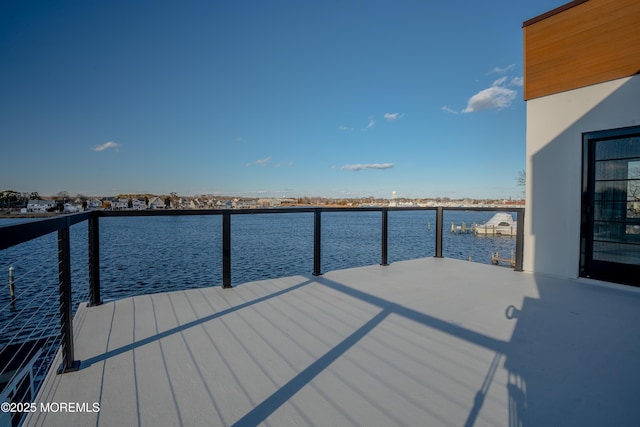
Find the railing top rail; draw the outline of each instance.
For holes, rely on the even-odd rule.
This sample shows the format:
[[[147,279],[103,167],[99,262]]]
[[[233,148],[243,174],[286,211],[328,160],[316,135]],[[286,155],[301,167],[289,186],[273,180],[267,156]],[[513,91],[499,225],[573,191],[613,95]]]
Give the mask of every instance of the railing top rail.
[[[379,212],[385,209],[410,210],[427,210],[436,208],[397,208],[375,207],[310,207],[291,207],[271,208],[229,209],[205,209],[151,210],[143,210],[137,211],[133,210],[113,211],[99,211],[99,216],[106,217],[133,216],[169,216],[192,215],[220,215],[227,214],[236,215],[259,214],[301,213],[312,213],[317,211],[324,212]]]
[[[63,215],[58,217],[38,220],[0,227],[0,251],[8,248],[59,230],[66,227],[85,221],[95,214],[94,212],[83,212],[81,213]]]
[[[463,211],[483,211],[504,212],[524,212],[525,208],[523,207],[444,207],[444,210]]]
[[[314,212],[317,208],[309,207],[298,208],[292,207],[290,208],[274,208],[240,209],[156,209],[158,210],[150,209],[144,210],[98,211],[100,217],[143,216],[181,216],[200,215],[204,216],[209,215],[222,215],[226,213],[235,215],[244,214],[292,213]]]
[[[86,220],[93,216],[100,217],[164,216],[213,215],[229,214],[233,215],[262,214],[299,213],[328,212],[381,212],[385,210],[390,211],[424,211],[437,210],[435,206],[423,207],[382,207],[378,206],[366,207],[316,207],[311,206],[307,207],[290,207],[247,209],[167,209],[151,210],[95,211],[91,211],[28,222],[0,227],[0,251],[16,245],[59,230],[64,227],[73,225]],[[523,207],[447,207],[441,207],[446,211],[488,211],[511,212],[525,212]]]
[[[219,215],[228,214],[235,215],[258,214],[299,213],[312,213],[317,211],[324,212],[380,212],[384,210],[393,211],[435,211],[438,207],[433,206],[425,207],[390,207],[378,206],[356,207],[332,207],[320,206],[316,207],[310,206],[308,207],[291,207],[269,208],[225,209],[170,209],[166,210],[162,209],[155,210],[149,209],[145,210],[97,211],[99,216],[103,217],[134,216],[170,216],[193,215]],[[515,212],[524,211],[524,207],[453,207],[445,206],[442,210],[463,211],[484,211],[507,212]]]
[[[217,209],[147,209],[143,210],[123,210],[111,211],[113,210],[95,211],[99,217],[118,217],[149,216],[179,216],[202,215],[221,215],[223,210]]]

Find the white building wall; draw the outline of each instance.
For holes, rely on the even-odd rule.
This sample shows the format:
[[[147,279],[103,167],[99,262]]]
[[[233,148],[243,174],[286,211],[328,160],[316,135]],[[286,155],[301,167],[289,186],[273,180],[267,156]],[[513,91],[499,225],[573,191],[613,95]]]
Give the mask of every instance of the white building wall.
[[[579,271],[582,171],[582,133],[640,125],[640,76],[633,76],[527,101],[527,146],[526,153],[527,163],[525,229],[524,269],[533,272],[573,278],[577,277]]]

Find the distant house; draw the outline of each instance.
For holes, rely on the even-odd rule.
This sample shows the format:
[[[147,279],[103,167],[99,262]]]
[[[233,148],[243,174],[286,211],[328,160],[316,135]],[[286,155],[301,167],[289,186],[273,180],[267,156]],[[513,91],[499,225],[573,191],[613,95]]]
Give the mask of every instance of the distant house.
[[[38,213],[46,212],[50,209],[55,208],[56,204],[55,200],[29,200],[27,207],[27,212],[31,212]]]
[[[258,204],[256,200],[240,200],[236,202],[236,206],[235,207],[239,209],[254,209],[258,207]]]
[[[188,206],[192,209],[202,209],[206,208],[206,203],[201,200],[197,198],[195,198],[190,201],[190,206]]]
[[[277,207],[281,206],[281,202],[280,199],[266,198],[262,198],[264,199],[259,199],[257,202],[260,207]]]
[[[525,200],[503,200],[503,205],[512,206],[525,206]]]
[[[235,202],[231,200],[227,200],[223,202],[222,202],[220,207],[223,209],[233,209],[235,206]]]
[[[132,199],[131,204],[132,202],[132,209],[135,210],[143,210],[147,209],[147,206],[144,200],[145,199]]]
[[[112,206],[112,210],[124,210],[128,209],[129,205],[129,200],[124,198],[120,198],[112,201],[111,206]]]
[[[84,209],[82,209],[82,205],[74,202],[67,202],[69,203],[64,203],[64,209],[63,211],[67,213],[73,213],[80,212]]]
[[[164,200],[163,200],[159,197],[154,197],[149,200],[149,206],[148,204],[149,209],[165,209],[166,207]]]
[[[90,210],[102,209],[102,201],[98,199],[90,199],[88,200],[87,201],[87,209]]]
[[[184,198],[180,197],[181,198],[173,199],[171,200],[170,207],[174,209],[188,209],[192,207],[190,201]]]

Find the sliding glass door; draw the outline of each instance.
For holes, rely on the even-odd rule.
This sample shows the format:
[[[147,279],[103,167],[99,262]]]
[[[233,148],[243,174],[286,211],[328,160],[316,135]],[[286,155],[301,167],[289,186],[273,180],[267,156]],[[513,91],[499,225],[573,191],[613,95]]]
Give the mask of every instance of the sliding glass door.
[[[580,276],[640,286],[640,126],[585,134],[583,138],[583,183]]]

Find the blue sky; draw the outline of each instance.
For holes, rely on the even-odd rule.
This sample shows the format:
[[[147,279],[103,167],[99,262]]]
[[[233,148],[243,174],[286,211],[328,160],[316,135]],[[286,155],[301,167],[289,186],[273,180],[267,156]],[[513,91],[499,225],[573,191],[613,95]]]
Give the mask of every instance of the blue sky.
[[[525,165],[525,103],[522,99],[522,22],[565,3],[561,0],[456,2],[414,1],[140,1],[37,1],[7,0],[0,2],[0,188],[51,195],[65,190],[72,194],[107,195],[136,192],[254,196],[390,197],[393,190],[401,197],[518,198],[522,193],[515,179]]]

